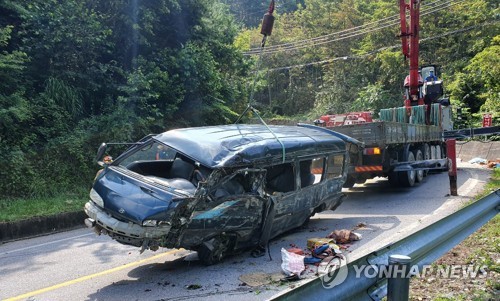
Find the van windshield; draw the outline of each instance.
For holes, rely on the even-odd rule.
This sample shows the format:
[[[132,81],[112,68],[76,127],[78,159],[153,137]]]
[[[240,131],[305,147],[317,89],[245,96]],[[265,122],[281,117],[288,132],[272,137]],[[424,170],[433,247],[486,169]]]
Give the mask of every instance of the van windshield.
[[[117,164],[121,166],[127,168],[131,163],[138,162],[150,161],[161,160],[166,160],[170,161],[174,159],[176,155],[176,151],[170,147],[155,140],[151,140],[151,141],[140,147],[135,151],[127,156],[122,158]]]

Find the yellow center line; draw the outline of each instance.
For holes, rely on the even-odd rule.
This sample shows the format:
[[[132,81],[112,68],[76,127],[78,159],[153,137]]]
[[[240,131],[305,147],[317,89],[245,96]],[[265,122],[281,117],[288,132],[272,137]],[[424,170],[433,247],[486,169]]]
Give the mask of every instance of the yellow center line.
[[[17,296],[9,298],[3,301],[14,301],[24,299],[47,292],[78,283],[97,277],[110,274],[127,268],[139,265],[143,263],[157,259],[176,252],[182,251],[184,249],[176,249],[170,251],[147,258],[137,261],[126,264],[121,266],[106,270],[93,274],[85,276],[65,282],[41,289],[30,292]]]

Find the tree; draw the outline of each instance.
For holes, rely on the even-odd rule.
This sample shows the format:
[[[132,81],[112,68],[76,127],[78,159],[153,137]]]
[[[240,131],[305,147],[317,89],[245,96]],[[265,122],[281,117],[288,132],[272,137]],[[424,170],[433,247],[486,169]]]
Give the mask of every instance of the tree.
[[[25,189],[27,184],[19,182],[31,173],[30,167],[26,164],[27,158],[30,154],[22,150],[28,143],[27,135],[29,137],[29,124],[32,118],[32,114],[30,110],[28,102],[25,97],[22,83],[24,78],[23,73],[25,65],[28,61],[27,55],[19,50],[7,51],[7,49],[14,49],[10,44],[11,35],[13,27],[11,24],[0,28],[0,180],[0,190],[8,194],[16,193],[20,189]]]
[[[44,195],[88,186],[94,174],[93,158],[96,146],[103,141],[132,141],[152,132],[160,132],[176,126],[202,125],[229,122],[236,115],[233,108],[241,107],[245,100],[244,78],[249,66],[233,42],[239,29],[226,6],[210,0],[171,0],[149,1],[125,0],[111,1],[5,0],[0,3],[0,107],[0,150],[2,169],[0,187],[9,196]]]

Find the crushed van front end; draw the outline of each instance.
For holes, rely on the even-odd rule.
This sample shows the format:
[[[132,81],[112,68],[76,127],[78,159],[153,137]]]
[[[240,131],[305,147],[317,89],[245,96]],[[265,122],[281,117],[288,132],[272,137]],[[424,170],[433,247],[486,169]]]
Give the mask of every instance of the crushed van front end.
[[[109,235],[110,237],[123,244],[141,247],[149,248],[162,245],[160,242],[169,234],[172,225],[164,224],[152,227],[145,227],[135,223],[122,221],[105,212],[102,208],[99,208],[94,202],[90,201],[84,206],[85,213],[90,217],[86,219],[86,226],[93,227],[96,233]]]
[[[347,175],[348,145],[356,143],[349,138],[328,130],[307,125],[299,126],[273,126],[271,134],[270,128],[258,125],[228,125],[174,130],[144,139],[136,143],[114,161],[100,166],[105,167],[97,176],[90,194],[90,201],[84,206],[88,217],[85,223],[99,234],[106,234],[121,243],[155,251],[160,247],[181,248],[197,251],[200,260],[207,264],[217,263],[226,256],[251,248],[259,252],[276,236],[303,225],[316,213],[326,210],[335,210],[343,201],[342,187]],[[100,153],[105,154],[105,144]]]

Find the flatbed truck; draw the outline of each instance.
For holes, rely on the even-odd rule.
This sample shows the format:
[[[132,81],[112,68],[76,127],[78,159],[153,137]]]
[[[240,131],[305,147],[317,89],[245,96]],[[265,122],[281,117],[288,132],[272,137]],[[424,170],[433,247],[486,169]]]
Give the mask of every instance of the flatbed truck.
[[[360,184],[373,177],[387,177],[392,185],[410,187],[423,180],[429,170],[447,170],[446,147],[442,127],[440,126],[383,121],[332,127],[330,129],[354,138],[364,143],[364,147],[350,153],[350,165],[347,179],[343,187],[351,188],[356,183]]]

